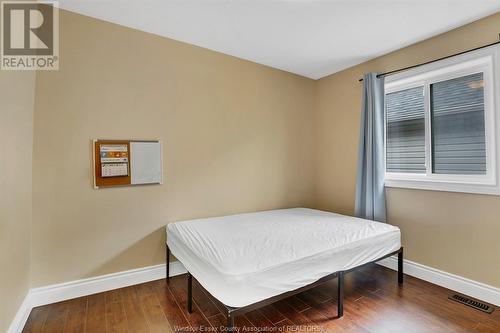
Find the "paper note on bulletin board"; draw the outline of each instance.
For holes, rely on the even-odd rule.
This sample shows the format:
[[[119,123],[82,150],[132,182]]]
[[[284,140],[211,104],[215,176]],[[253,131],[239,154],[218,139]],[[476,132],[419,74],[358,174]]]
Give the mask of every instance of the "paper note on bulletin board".
[[[110,177],[128,176],[128,144],[101,144],[99,147],[100,154],[101,168],[101,177],[105,178]]]

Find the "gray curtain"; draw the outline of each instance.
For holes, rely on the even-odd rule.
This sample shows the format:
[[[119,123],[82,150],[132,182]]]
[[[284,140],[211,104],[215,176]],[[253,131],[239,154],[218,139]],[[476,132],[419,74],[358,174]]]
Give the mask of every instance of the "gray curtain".
[[[364,76],[363,96],[361,114],[360,134],[358,164],[356,184],[355,215],[359,217],[382,222],[386,222],[386,209],[384,183],[384,151],[383,147],[384,143],[384,78],[377,78],[377,73],[369,73]]]

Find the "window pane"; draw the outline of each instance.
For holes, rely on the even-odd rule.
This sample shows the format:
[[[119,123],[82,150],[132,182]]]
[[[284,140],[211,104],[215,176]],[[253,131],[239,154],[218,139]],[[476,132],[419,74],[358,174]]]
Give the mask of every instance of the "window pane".
[[[486,174],[485,124],[484,113],[484,101],[483,74],[479,73],[436,83],[431,85],[431,106],[433,173],[440,174]]]
[[[387,172],[421,173],[426,173],[425,158],[425,116],[423,86],[386,94],[386,118],[387,122],[386,137],[386,168]]]

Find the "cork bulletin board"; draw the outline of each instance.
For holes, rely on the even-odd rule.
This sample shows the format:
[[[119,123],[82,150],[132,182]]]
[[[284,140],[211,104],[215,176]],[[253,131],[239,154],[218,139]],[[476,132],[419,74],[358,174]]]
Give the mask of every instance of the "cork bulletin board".
[[[148,140],[105,140],[95,139],[93,142],[93,166],[94,188],[97,189],[107,187],[152,184],[163,184],[163,178],[162,145],[160,141]]]

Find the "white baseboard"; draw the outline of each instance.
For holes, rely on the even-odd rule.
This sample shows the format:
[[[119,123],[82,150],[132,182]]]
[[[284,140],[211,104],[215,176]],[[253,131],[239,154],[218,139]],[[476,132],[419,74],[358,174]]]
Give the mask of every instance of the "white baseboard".
[[[31,303],[33,307],[44,305],[70,299],[84,296],[106,291],[138,284],[165,278],[166,274],[165,269],[165,264],[161,264],[152,266],[100,276],[37,288],[31,289]],[[183,265],[178,261],[174,261],[170,263],[170,276],[182,274],[187,272]]]
[[[472,297],[500,307],[500,289],[492,286],[443,271],[414,262],[404,259],[403,269],[405,274],[412,276],[446,288]],[[389,257],[377,263],[383,266],[397,271],[397,257]]]
[[[32,309],[35,307],[89,295],[106,291],[161,279],[166,277],[165,264],[158,265],[100,276],[36,288],[30,290],[20,308],[9,328],[8,333],[17,333],[21,332]],[[170,276],[175,276],[187,272],[183,265],[178,261],[174,261],[170,263]]]
[[[153,266],[84,279],[32,289],[27,294],[7,332],[12,333],[17,333],[21,332],[33,307],[39,306],[106,291],[165,278],[165,264]],[[500,307],[500,289],[475,281],[404,259],[404,273],[449,289],[459,292],[495,305]],[[170,262],[170,275],[174,276],[187,272],[183,265],[178,261]],[[397,257],[390,257],[377,263],[397,271]]]
[[[30,303],[30,292],[29,290],[17,312],[7,331],[7,333],[17,333],[21,332],[24,327],[25,324],[31,311],[32,307]]]

